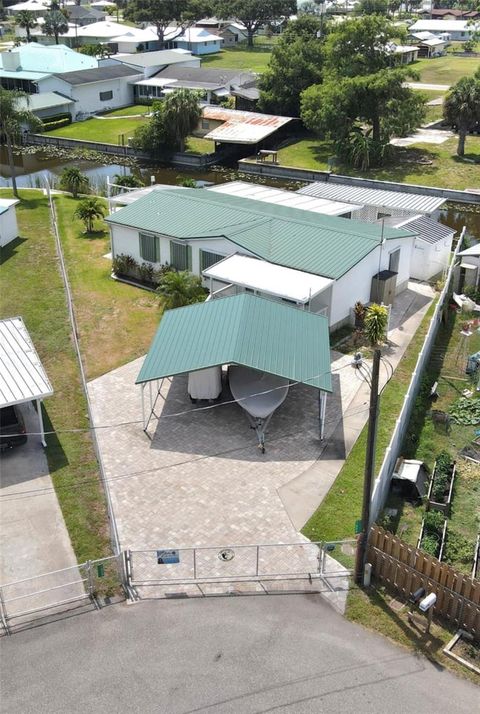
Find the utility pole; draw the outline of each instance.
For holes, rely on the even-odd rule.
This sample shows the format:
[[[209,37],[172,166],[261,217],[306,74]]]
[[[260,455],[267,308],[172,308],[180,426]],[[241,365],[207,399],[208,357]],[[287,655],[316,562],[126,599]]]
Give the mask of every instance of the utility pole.
[[[361,527],[362,529],[358,537],[356,559],[355,578],[358,583],[362,582],[368,536],[370,515],[370,505],[375,466],[375,453],[378,413],[379,391],[379,376],[381,352],[378,348],[374,350],[371,385],[368,430],[364,482]]]

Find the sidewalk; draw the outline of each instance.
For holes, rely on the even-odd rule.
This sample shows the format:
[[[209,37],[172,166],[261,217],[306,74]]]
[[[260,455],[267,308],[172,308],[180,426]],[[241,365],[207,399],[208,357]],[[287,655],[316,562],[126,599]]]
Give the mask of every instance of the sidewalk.
[[[332,424],[325,439],[325,446],[318,460],[301,474],[281,487],[278,492],[285,508],[296,529],[301,530],[328,493],[352,448],[368,420],[369,388],[365,381],[359,379],[358,372],[352,367],[351,373],[344,369],[340,374],[349,375],[349,390],[345,389],[343,377],[340,391],[335,390],[327,407],[327,414],[340,414],[337,422]],[[434,294],[430,287],[423,284],[409,283],[409,289],[398,295],[392,310],[389,337],[388,359],[395,369],[429,308]],[[332,352],[332,372],[351,362],[351,356]],[[380,389],[384,386],[389,376],[384,368],[380,374]]]

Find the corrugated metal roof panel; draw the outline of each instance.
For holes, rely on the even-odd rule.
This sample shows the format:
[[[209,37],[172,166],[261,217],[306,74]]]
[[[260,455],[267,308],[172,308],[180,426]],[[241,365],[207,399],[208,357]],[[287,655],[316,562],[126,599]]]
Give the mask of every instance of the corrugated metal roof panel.
[[[399,192],[382,189],[363,188],[358,186],[334,184],[319,182],[315,182],[299,190],[299,194],[340,201],[351,202],[357,204],[407,210],[412,212],[431,213],[436,210],[445,203],[446,199],[418,194]]]
[[[450,227],[444,225],[425,216],[421,216],[398,224],[398,227],[403,227],[411,229],[417,233],[417,238],[430,244],[434,244],[438,242],[452,237],[456,231]]]
[[[0,408],[11,405],[43,398],[53,394],[53,389],[51,385],[23,321],[21,317],[17,317],[0,320]]]
[[[327,215],[342,215],[363,208],[353,204],[334,201],[302,195],[295,192],[254,183],[239,181],[234,181],[209,187],[208,190],[226,194],[274,204],[287,206],[300,209],[321,213]]]
[[[140,383],[223,364],[238,364],[313,386],[331,392],[331,381],[328,320],[324,317],[257,296],[243,294],[167,311],[163,317],[137,379]]]
[[[266,203],[206,190],[193,189],[154,191],[106,218],[109,223],[125,225],[141,230],[182,239],[193,239],[223,236],[261,258],[284,266],[335,279],[339,278],[379,245],[383,237],[387,240],[415,235],[414,231],[394,229],[377,225],[313,212],[285,206]]]

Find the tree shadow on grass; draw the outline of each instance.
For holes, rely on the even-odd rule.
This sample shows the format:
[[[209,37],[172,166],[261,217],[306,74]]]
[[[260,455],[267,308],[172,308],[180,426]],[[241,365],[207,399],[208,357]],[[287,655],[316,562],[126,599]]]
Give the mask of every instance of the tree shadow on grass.
[[[101,239],[104,239],[108,237],[108,232],[104,229],[94,231],[90,232],[82,232],[78,234],[78,238],[84,240],[93,241]]]
[[[28,239],[20,237],[16,237],[13,241],[9,242],[6,246],[0,248],[0,265],[2,265],[8,260],[12,257],[17,254],[19,247]]]
[[[44,405],[42,405],[42,412],[47,446],[46,453],[50,474],[52,474],[68,465],[68,459],[57,435]]]

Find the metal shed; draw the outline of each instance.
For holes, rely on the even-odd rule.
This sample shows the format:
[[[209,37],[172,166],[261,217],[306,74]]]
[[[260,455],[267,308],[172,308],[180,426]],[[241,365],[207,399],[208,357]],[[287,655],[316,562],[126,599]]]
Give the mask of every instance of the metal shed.
[[[331,380],[328,321],[325,317],[307,312],[278,302],[245,293],[238,295],[209,301],[167,311],[164,315],[136,381],[141,387],[144,431],[148,428],[161,388],[161,380],[175,375],[196,372],[224,365],[231,365],[257,371],[260,375],[274,375],[281,380],[309,385],[319,389],[319,430],[321,439],[323,434],[326,400],[326,393],[332,391]],[[266,422],[252,424],[256,431],[262,449]],[[146,412],[144,391],[146,384],[150,385],[150,409]],[[252,393],[235,401],[240,402],[258,394]],[[156,395],[152,393],[152,382],[156,382]],[[265,393],[273,390],[268,387]]]
[[[0,408],[24,403],[32,401],[36,402],[42,446],[46,446],[41,406],[42,400],[53,394],[53,389],[22,318],[15,317],[0,320]]]

